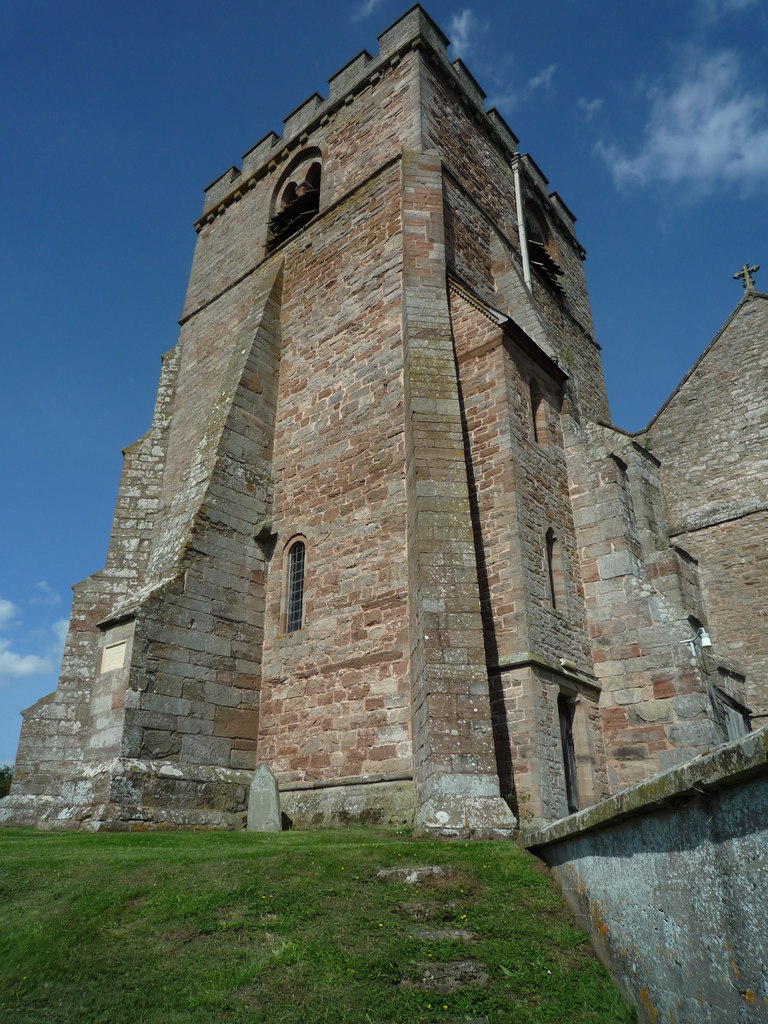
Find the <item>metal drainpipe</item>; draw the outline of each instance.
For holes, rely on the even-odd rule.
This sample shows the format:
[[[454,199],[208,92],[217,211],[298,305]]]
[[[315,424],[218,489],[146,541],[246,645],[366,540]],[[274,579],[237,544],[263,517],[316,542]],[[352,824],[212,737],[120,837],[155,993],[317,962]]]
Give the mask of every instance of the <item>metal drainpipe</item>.
[[[522,194],[519,169],[519,156],[515,156],[512,162],[512,168],[514,177],[515,197],[516,201],[519,235],[524,281],[529,291],[531,291],[531,276],[527,238],[522,201]]]

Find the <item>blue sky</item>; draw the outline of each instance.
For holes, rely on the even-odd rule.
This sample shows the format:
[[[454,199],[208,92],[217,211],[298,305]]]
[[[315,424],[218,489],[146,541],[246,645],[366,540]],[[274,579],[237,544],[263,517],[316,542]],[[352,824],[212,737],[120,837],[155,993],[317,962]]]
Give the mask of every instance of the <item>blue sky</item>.
[[[160,0],[115,4],[81,0],[7,0],[0,8],[0,186],[4,195],[0,263],[4,287],[0,405],[5,442],[0,453],[0,538],[0,762],[14,760],[23,709],[55,687],[73,583],[103,567],[124,448],[149,427],[162,353],[174,345],[196,235],[192,225],[202,206],[202,190],[269,130],[281,131],[283,118],[364,47],[375,54],[378,34],[407,9],[402,0],[276,4],[253,0]],[[731,275],[746,261],[765,264],[756,284],[768,291],[768,4],[765,0],[562,0],[528,5],[511,0],[435,1],[424,4],[495,104],[576,216],[615,423],[632,431],[643,427],[735,307],[742,291]]]

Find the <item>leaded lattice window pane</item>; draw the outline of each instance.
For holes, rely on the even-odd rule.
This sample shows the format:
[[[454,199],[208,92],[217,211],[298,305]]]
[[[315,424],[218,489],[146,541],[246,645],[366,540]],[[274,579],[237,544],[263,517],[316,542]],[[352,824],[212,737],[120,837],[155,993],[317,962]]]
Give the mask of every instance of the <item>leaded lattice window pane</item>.
[[[305,560],[305,546],[303,542],[298,542],[291,547],[289,558],[287,611],[286,618],[286,632],[290,633],[301,629],[303,621],[303,603]]]

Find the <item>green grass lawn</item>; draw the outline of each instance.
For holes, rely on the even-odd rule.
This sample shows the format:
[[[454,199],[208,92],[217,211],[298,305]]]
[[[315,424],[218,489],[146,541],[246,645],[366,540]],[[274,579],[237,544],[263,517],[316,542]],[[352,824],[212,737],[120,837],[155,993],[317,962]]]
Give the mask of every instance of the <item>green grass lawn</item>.
[[[70,834],[0,829],[0,1023],[5,1024],[193,1024],[299,1022],[390,1024],[397,1022],[513,1022],[517,1024],[605,1024],[635,1020],[566,909],[559,891],[538,862],[511,842],[440,842],[375,830],[351,828],[331,832]],[[398,876],[379,877],[379,871],[419,866],[441,867],[442,872],[411,883]]]

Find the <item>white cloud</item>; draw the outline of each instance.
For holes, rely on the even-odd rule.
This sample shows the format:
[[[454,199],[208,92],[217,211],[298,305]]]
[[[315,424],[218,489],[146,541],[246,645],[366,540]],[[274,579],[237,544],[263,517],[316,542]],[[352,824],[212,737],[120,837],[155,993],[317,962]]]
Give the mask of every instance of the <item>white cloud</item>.
[[[743,192],[768,183],[768,106],[765,91],[746,89],[738,56],[730,51],[698,57],[688,63],[681,78],[669,89],[656,87],[648,92],[651,108],[641,148],[633,155],[616,146],[600,143],[598,150],[609,166],[617,184],[646,184],[657,181],[672,185],[686,185],[701,195],[723,185],[737,186]]]
[[[8,600],[0,598],[0,628],[1,628],[9,624],[15,616],[17,611],[16,606]]]
[[[383,0],[367,0],[353,13],[353,20],[361,20],[371,15]]]
[[[0,637],[0,687],[10,685],[16,680],[39,676],[54,672],[60,663],[69,625],[69,619],[60,619],[43,629],[35,630],[27,636],[27,643],[42,653],[18,653],[9,639]],[[12,603],[0,598],[0,626],[10,621],[16,610]]]
[[[588,100],[582,97],[577,100],[577,106],[583,113],[584,117],[587,122],[591,122],[603,107],[604,101],[602,98],[595,98]]]
[[[38,582],[34,585],[35,596],[30,599],[30,604],[57,605],[61,603],[61,597],[50,585],[47,581],[43,580]]]
[[[503,112],[508,113],[533,92],[541,88],[549,88],[557,68],[557,64],[551,64],[532,77],[518,91],[511,86],[509,68],[504,69],[498,68],[492,70],[492,75],[495,80],[499,91],[489,98],[488,106],[497,108]]]
[[[551,64],[545,68],[537,75],[530,79],[527,84],[529,91],[532,91],[542,86],[548,88],[557,69],[557,64]]]
[[[462,58],[471,50],[474,42],[472,37],[477,33],[479,26],[475,15],[471,9],[467,8],[459,14],[454,14],[449,22],[448,33],[455,57]]]
[[[755,5],[758,0],[700,0],[700,9],[705,20],[710,21],[714,21],[726,16],[739,13]]]
[[[50,657],[41,657],[33,654],[21,655],[10,650],[10,641],[0,639],[0,685],[7,684],[10,680],[45,674],[53,669],[53,663]]]

